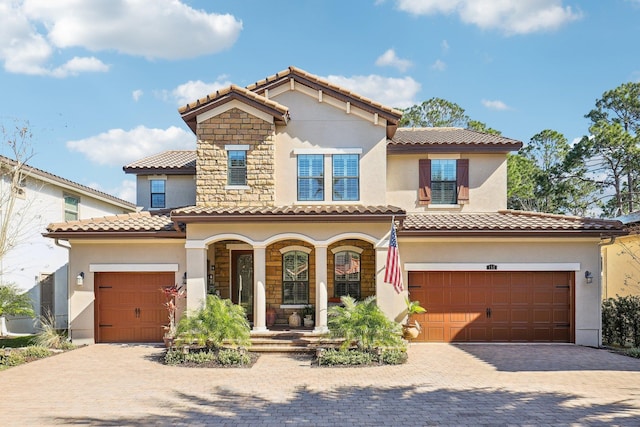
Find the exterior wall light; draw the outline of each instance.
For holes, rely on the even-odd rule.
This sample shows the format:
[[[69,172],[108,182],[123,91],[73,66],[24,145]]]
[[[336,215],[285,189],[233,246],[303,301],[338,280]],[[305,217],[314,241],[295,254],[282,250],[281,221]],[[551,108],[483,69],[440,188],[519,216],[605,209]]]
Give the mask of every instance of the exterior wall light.
[[[80,272],[76,278],[76,284],[79,286],[83,286],[84,282],[84,276],[85,276],[84,272]]]
[[[586,282],[587,284],[591,284],[593,281],[593,276],[592,272],[588,271],[585,271],[585,276]]]
[[[187,284],[187,272],[184,272],[182,280],[182,284],[185,285]]]

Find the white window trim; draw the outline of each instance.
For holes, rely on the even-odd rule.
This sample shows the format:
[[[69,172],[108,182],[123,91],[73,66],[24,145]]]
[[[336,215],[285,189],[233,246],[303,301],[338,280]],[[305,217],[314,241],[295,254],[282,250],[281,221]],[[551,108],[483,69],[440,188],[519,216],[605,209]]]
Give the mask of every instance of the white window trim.
[[[225,190],[250,190],[251,188],[250,186],[244,185],[227,185],[223,188],[225,188]]]
[[[349,154],[363,154],[363,148],[296,148],[292,151],[294,155],[304,155],[319,154],[326,155]]]
[[[340,246],[330,250],[334,254],[335,254],[339,252],[348,251],[355,252],[361,255],[364,250],[364,249],[358,247],[345,245],[346,246]]]
[[[300,251],[309,254],[311,253],[312,249],[303,246],[293,245],[292,246],[288,246],[281,249],[280,250],[280,254],[284,254],[291,251]]]

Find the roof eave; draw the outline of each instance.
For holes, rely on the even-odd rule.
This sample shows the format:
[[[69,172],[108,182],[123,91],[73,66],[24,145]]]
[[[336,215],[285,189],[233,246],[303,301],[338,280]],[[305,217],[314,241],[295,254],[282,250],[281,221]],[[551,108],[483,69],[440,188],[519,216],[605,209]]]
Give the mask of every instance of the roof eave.
[[[367,214],[350,213],[318,214],[307,215],[293,214],[213,214],[205,213],[203,214],[172,214],[172,219],[185,223],[237,222],[281,222],[285,221],[292,222],[358,222],[379,220],[380,222],[387,221],[391,218],[395,217],[399,220],[403,220],[406,214],[402,213],[389,213]]]
[[[128,174],[143,175],[153,175],[157,174],[172,175],[196,175],[196,167],[165,168],[153,168],[151,167],[147,168],[127,167],[123,167],[123,171]]]
[[[165,238],[186,239],[186,232],[166,231],[99,231],[62,231],[60,232],[54,232],[42,233],[43,237],[68,240],[69,239],[98,239],[129,238]]]
[[[387,152],[393,154],[406,154],[429,153],[458,153],[462,152],[483,153],[507,153],[519,150],[523,144],[501,145],[467,144],[456,144],[452,143],[444,144],[397,144],[389,143],[387,146]]]
[[[398,237],[512,237],[516,238],[527,237],[595,237],[602,238],[628,234],[623,230],[528,230],[405,230],[397,231]]]

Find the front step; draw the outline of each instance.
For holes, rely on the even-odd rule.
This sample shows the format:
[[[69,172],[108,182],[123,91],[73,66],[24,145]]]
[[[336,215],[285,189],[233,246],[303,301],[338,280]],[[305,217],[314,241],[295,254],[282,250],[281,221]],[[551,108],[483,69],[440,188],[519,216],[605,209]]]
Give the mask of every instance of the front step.
[[[319,334],[308,331],[267,331],[265,332],[252,332],[251,337],[252,346],[248,350],[253,352],[276,353],[289,353],[296,352],[315,353],[318,346],[327,347],[336,347],[340,345],[342,340],[329,338],[326,334]]]

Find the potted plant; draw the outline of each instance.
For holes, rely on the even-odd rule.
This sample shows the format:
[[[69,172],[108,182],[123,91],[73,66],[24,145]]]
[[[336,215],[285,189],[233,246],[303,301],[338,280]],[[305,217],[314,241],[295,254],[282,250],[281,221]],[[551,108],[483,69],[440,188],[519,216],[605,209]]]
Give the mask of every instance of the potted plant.
[[[306,305],[303,310],[304,324],[305,327],[313,327],[314,323],[313,317],[314,311],[314,307],[311,305]]]
[[[425,313],[426,309],[420,305],[419,301],[410,301],[408,297],[405,297],[407,308],[407,319],[405,324],[403,324],[403,336],[407,339],[411,340],[417,338],[421,331],[421,327],[419,323],[416,319],[412,319],[413,314],[418,314]]]
[[[164,327],[165,331],[163,338],[166,346],[171,347],[176,336],[177,328],[176,320],[177,304],[177,300],[185,296],[185,290],[176,284],[166,287],[160,289],[164,293],[167,300],[164,304],[167,310],[169,323]]]

